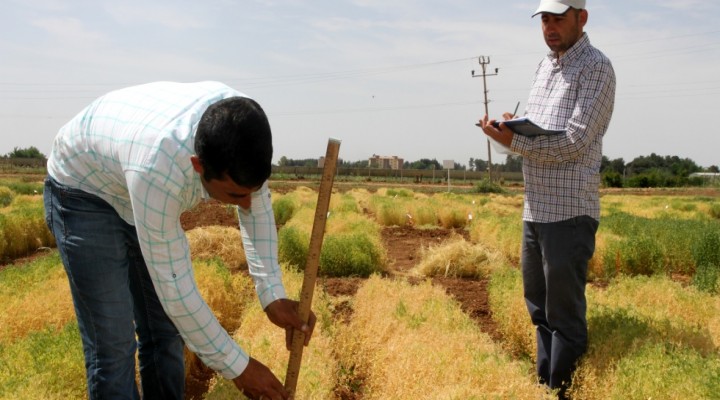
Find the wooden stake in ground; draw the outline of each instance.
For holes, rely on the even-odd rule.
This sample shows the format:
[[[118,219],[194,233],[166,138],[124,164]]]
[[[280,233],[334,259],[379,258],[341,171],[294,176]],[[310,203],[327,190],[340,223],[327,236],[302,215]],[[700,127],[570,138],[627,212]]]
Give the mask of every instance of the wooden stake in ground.
[[[307,323],[309,319],[313,294],[317,276],[320,256],[334,177],[336,172],[340,141],[335,139],[329,139],[324,164],[322,177],[319,189],[317,205],[309,245],[308,255],[299,302],[299,315],[302,321]],[[285,383],[285,388],[290,394],[290,398],[294,399],[300,368],[305,337],[304,333],[298,330],[293,330],[292,342]]]

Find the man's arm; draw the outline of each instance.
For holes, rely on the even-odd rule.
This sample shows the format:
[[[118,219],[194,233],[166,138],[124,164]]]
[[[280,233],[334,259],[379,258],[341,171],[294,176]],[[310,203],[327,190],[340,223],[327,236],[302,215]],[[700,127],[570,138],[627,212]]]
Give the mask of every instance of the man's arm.
[[[132,171],[125,173],[135,219],[135,224],[143,255],[159,299],[167,315],[174,323],[189,349],[195,353],[209,367],[230,379],[237,377],[247,368],[249,357],[223,328],[199,292],[193,276],[188,243],[180,223],[181,203],[180,197],[155,181],[148,174]]]
[[[238,216],[243,243],[249,268],[249,272],[255,283],[256,290],[262,306],[271,322],[286,330],[286,347],[290,350],[293,328],[305,332],[305,345],[308,344],[314,328],[316,317],[312,312],[307,323],[300,320],[298,313],[298,301],[288,300],[282,281],[282,274],[279,266],[278,253],[278,236],[268,185],[266,181],[262,188],[253,194],[249,211],[238,206]]]
[[[278,236],[268,185],[266,181],[259,190],[252,194],[251,207],[248,211],[238,206],[238,217],[242,240],[250,274],[254,281],[257,293],[264,310],[273,301],[287,298],[282,281],[282,274],[279,266],[278,255]]]
[[[541,162],[560,163],[574,160],[581,156],[598,135],[603,133],[607,127],[613,109],[615,93],[615,75],[610,62],[596,62],[590,67],[582,71],[578,78],[578,88],[574,101],[574,106],[568,118],[565,135],[540,136],[530,138],[517,135],[512,139],[511,149],[525,157]]]

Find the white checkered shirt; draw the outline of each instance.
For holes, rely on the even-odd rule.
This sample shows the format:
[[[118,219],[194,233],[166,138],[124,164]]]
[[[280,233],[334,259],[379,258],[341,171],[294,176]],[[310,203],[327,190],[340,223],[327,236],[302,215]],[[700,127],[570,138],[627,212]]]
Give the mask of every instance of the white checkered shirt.
[[[217,82],[182,83],[158,82],[114,91],[96,100],[59,130],[48,163],[48,173],[59,183],[97,195],[108,202],[126,222],[136,227],[141,248],[152,280],[164,309],[178,329],[188,347],[209,366],[227,378],[237,377],[248,365],[249,357],[222,327],[198,291],[193,274],[188,243],[180,222],[181,213],[191,208],[207,196],[199,177],[192,167],[190,158],[194,153],[194,137],[200,118],[208,106],[224,98],[245,95]],[[250,271],[263,308],[276,299],[286,297],[277,258],[277,233],[267,183],[258,192],[252,193],[252,209],[238,211],[242,239]]]
[[[602,139],[608,128],[614,106],[616,80],[613,68],[608,58],[591,45],[587,34],[583,34],[580,40],[559,59],[552,52],[539,64],[527,105],[526,116],[544,128],[555,130],[567,130],[565,135],[530,137],[515,135],[510,148],[523,156],[523,172],[525,183],[525,196],[523,220],[543,223],[560,221],[585,214],[599,221],[600,216],[599,193],[600,177],[599,172],[602,156]]]

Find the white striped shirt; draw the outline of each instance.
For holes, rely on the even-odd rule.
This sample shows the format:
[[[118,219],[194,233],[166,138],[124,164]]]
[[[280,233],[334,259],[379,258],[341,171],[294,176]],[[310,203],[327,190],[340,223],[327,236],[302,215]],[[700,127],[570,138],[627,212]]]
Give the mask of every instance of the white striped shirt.
[[[222,327],[198,291],[193,275],[188,243],[180,222],[180,214],[208,197],[189,159],[194,153],[194,137],[201,116],[210,105],[225,98],[245,95],[218,82],[179,83],[157,82],[110,92],[92,103],[59,130],[48,163],[48,174],[60,183],[98,196],[108,202],[126,222],[136,227],[142,252],[159,298],[166,312],[178,329],[189,349],[196,353],[207,365],[227,378],[234,378],[243,372],[249,361],[248,356]],[[276,299],[286,297],[277,258],[277,233],[268,188],[266,182],[260,190],[252,194],[251,210],[238,210],[242,239],[251,275],[263,308]]]
[[[525,195],[523,220],[542,223],[562,221],[576,216],[587,215],[599,221],[600,216],[599,194],[600,176],[599,171],[602,158],[602,139],[608,128],[614,107],[616,81],[613,68],[608,58],[598,50],[591,46],[586,32],[559,60],[553,51],[541,61],[536,72],[525,115],[545,129],[566,130],[566,135],[527,137],[515,134],[510,149],[523,156],[523,172],[525,183]]]

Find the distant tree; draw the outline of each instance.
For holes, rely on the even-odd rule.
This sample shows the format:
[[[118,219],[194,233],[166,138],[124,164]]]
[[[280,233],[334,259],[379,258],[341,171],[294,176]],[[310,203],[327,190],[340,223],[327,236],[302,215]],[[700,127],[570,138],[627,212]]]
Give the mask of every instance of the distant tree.
[[[508,172],[522,172],[523,159],[521,155],[516,155],[508,154],[506,158],[505,165],[503,171]]]
[[[318,159],[302,159],[298,160],[290,159],[284,156],[282,156],[279,161],[279,166],[288,167],[317,167],[318,163]]]
[[[707,167],[707,172],[714,173],[720,173],[720,168],[717,167],[719,166],[713,165],[708,168]]]
[[[7,157],[12,158],[29,158],[46,159],[45,155],[40,152],[36,147],[32,146],[31,147],[22,149],[17,147],[15,147],[13,151],[7,154]]]
[[[621,188],[623,187],[623,182],[622,175],[616,171],[610,170],[606,170],[608,171],[601,173],[603,185],[606,187]]]
[[[435,159],[429,160],[431,159],[422,159],[407,163],[407,169],[421,169],[426,170],[431,169],[442,170],[443,168],[441,164]]]
[[[468,169],[469,171],[473,171],[475,167],[475,164],[474,159],[475,158],[471,157],[468,162]]]
[[[643,156],[635,158],[632,162],[627,165],[628,172],[628,176],[639,175],[653,171],[653,173],[670,174],[679,177],[687,177],[694,172],[699,172],[703,169],[690,159],[681,159],[676,156],[667,156],[663,157],[651,152],[651,156]]]
[[[344,161],[344,160],[340,162],[340,167],[345,168],[367,168],[368,166],[368,160],[361,160],[352,162],[346,161]]]
[[[614,160],[610,160],[605,156],[602,157],[600,172],[602,173],[609,172],[613,172],[617,173],[621,175],[624,173],[625,167],[625,163],[623,159],[619,158]]]
[[[476,158],[474,161],[475,161],[475,171],[480,171],[484,172],[487,171],[488,163],[485,161],[481,159]]]

